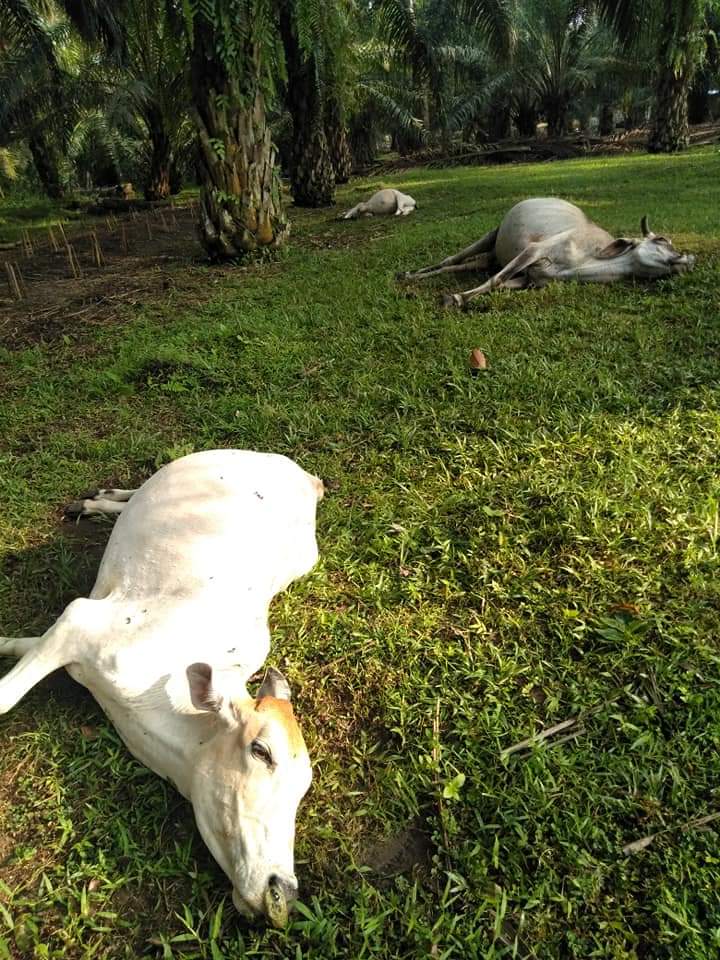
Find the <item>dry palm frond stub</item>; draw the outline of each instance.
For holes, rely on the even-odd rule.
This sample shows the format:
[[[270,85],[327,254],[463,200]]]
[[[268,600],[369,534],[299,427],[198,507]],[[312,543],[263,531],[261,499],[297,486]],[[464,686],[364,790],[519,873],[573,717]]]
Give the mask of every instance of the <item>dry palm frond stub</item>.
[[[675,827],[668,827],[627,844],[622,849],[622,853],[628,856],[635,853],[638,853],[645,849],[658,837],[669,833],[678,832],[682,832],[694,829],[706,829],[710,823],[720,819],[720,812],[715,812],[708,815],[690,820]]]
[[[534,746],[543,742],[567,730],[571,731],[559,740],[555,741],[555,745],[577,737],[584,732],[584,728],[579,723],[579,717],[573,717],[547,728],[528,738],[502,750],[499,756],[504,759],[516,753],[529,750]]]

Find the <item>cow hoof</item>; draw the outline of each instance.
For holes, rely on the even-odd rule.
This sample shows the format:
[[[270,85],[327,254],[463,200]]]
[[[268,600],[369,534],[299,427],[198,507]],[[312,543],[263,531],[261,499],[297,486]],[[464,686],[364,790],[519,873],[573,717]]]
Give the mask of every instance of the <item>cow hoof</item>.
[[[441,298],[441,302],[444,307],[451,308],[456,308],[458,307],[464,310],[466,307],[462,297],[458,294],[443,294]]]
[[[79,518],[85,514],[84,500],[76,500],[66,505],[63,512],[65,520],[73,520]]]

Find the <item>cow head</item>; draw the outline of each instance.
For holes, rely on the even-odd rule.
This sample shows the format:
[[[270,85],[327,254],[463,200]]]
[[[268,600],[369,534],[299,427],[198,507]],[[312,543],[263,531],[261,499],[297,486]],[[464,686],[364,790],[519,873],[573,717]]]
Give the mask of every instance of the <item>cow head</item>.
[[[645,279],[653,279],[685,272],[693,268],[695,263],[695,256],[679,253],[668,238],[656,234],[649,230],[647,215],[641,221],[642,239],[630,239],[620,238],[612,242],[597,255],[598,260],[616,260],[623,257],[623,270],[627,275]]]
[[[193,706],[217,714],[217,732],[200,748],[192,781],[191,798],[198,827],[208,848],[233,884],[233,903],[248,918],[264,914],[275,926],[284,926],[289,907],[297,894],[297,883],[294,873],[294,840],[296,812],[301,799],[310,786],[312,775],[307,749],[293,713],[288,685],[280,672],[270,668],[255,698],[234,699],[223,694],[222,684],[214,686],[211,666],[199,662],[186,668]]]

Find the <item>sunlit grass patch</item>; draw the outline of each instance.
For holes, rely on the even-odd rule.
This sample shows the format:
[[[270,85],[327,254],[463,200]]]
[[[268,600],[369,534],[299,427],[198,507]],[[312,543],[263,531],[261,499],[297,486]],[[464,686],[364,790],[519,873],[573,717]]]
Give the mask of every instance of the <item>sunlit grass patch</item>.
[[[337,223],[329,211],[298,214],[293,242],[279,263],[208,278],[206,300],[185,302],[181,290],[100,330],[91,360],[76,355],[73,339],[0,354],[0,634],[42,630],[72,597],[90,586],[107,525],[89,546],[58,523],[60,506],[93,483],[133,484],[176,455],[217,445],[287,452],[327,482],[319,517],[320,565],[272,605],[273,659],[289,675],[315,768],[315,783],[298,817],[297,861],[303,901],[287,934],[244,926],[231,909],[228,884],[198,839],[188,804],[131,759],[88,695],[68,681],[45,683],[0,722],[0,957],[92,957],[485,958],[506,956],[705,960],[720,950],[720,879],[716,822],[692,823],[720,809],[720,693],[717,440],[719,434],[718,217],[708,198],[720,162],[715,150],[696,150],[681,158],[632,157],[502,168],[407,171],[395,184],[415,196],[421,208],[406,220]],[[393,275],[456,251],[495,225],[513,201],[531,195],[567,195],[612,230],[632,235],[642,215],[699,257],[694,273],[655,285],[553,285],[538,291],[497,293],[468,314],[442,310],[436,295],[458,285],[451,277],[402,288]],[[368,847],[411,826],[422,833],[429,852],[398,876],[377,876],[365,863]],[[577,722],[560,734],[510,754],[506,749],[568,718]],[[488,356],[488,370],[470,378],[467,354],[477,345]],[[376,188],[379,178],[346,188],[337,205]],[[623,847],[652,836],[644,850],[624,855]]]

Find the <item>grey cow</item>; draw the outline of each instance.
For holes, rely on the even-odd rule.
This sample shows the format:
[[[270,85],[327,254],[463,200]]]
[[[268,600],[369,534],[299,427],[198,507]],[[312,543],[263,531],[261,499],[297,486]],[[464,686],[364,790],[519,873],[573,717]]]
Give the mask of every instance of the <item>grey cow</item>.
[[[552,280],[574,280],[582,282],[612,282],[627,278],[652,279],[674,275],[692,269],[696,257],[677,252],[669,239],[651,232],[645,216],[641,221],[642,239],[616,238],[588,219],[577,206],[558,198],[534,198],[522,201],[512,207],[499,226],[459,253],[418,271],[399,274],[398,279],[421,279],[442,273],[500,269],[482,285],[463,292],[444,296],[445,305],[463,306],[476,297],[497,288],[515,289],[530,286],[542,286]]]

